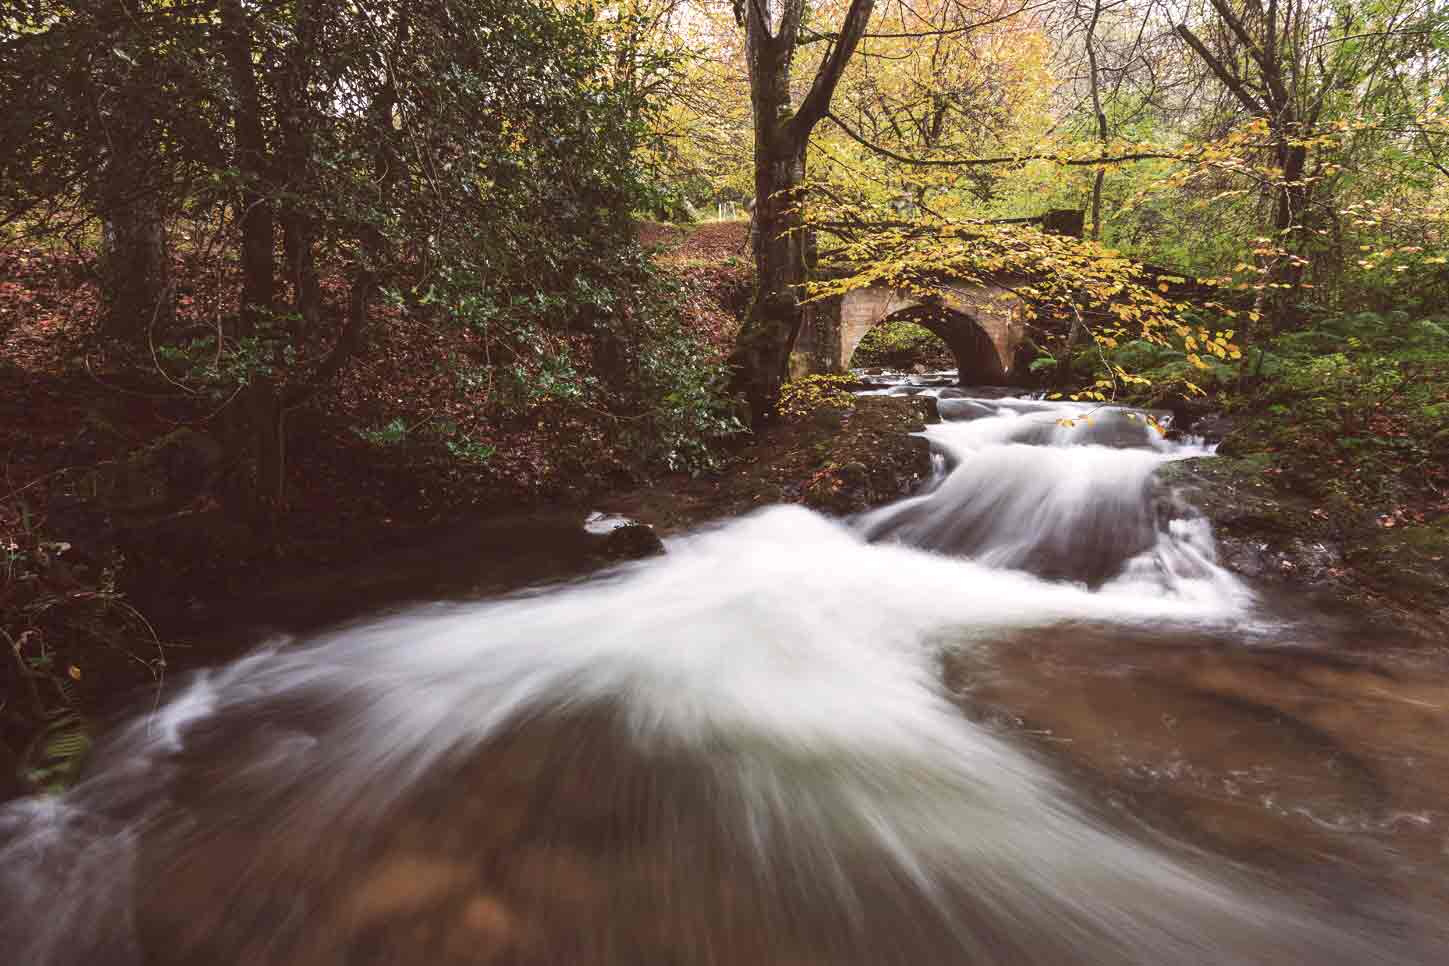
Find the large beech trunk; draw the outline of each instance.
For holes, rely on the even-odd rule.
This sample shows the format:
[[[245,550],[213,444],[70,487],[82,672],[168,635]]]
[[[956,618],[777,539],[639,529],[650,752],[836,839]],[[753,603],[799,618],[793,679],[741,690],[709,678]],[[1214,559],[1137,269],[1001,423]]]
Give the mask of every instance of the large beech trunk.
[[[832,94],[870,19],[874,0],[853,0],[800,108],[791,112],[791,70],[805,10],[804,0],[741,0],[735,4],[736,19],[744,29],[755,134],[755,203],[751,237],[756,273],[755,291],[731,359],[732,375],[731,389],[745,400],[755,425],[769,418],[788,369],[789,357],[801,328],[803,287],[807,279],[807,239],[800,210],[810,132],[827,115]]]
[[[755,202],[752,252],[756,274],[755,291],[731,361],[734,367],[736,389],[748,403],[752,420],[758,424],[767,417],[788,370],[789,358],[800,329],[802,288],[807,279],[804,232],[798,206],[805,173],[805,144],[797,143],[777,126],[769,127],[757,123],[755,166]]]

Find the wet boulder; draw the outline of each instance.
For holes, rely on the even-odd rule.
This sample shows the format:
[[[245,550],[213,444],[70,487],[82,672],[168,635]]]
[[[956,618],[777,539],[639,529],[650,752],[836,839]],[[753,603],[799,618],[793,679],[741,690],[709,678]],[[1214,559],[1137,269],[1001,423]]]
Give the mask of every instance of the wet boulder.
[[[1210,444],[1222,444],[1230,437],[1236,427],[1232,419],[1220,413],[1209,413],[1193,422],[1187,432],[1191,435],[1201,437],[1204,442]]]
[[[633,522],[615,529],[605,537],[600,552],[602,556],[612,560],[626,560],[641,559],[665,553],[665,548],[660,538],[650,526]]]
[[[1174,493],[1191,502],[1212,523],[1222,564],[1244,577],[1309,587],[1330,596],[1348,585],[1343,556],[1337,536],[1328,520],[1307,500],[1277,491],[1264,477],[1262,461],[1218,458],[1169,462],[1158,471],[1157,480],[1164,493],[1159,499],[1170,501]]]
[[[934,396],[922,395],[911,398],[911,406],[916,410],[922,420],[928,425],[940,423],[942,419],[938,401]]]
[[[990,407],[978,401],[964,398],[947,397],[943,395],[937,402],[937,407],[940,417],[952,421],[965,421],[993,415],[995,411]]]
[[[595,544],[594,554],[608,560],[626,560],[641,559],[664,553],[665,549],[661,539],[650,526],[622,515],[595,511],[587,516],[582,527]]]

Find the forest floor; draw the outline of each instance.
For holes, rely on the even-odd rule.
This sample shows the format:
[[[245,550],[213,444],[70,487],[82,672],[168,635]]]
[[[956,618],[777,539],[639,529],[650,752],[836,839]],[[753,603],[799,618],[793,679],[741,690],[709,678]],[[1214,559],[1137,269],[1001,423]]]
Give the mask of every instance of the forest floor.
[[[607,438],[591,451],[578,446],[576,425],[542,409],[507,425],[484,425],[470,410],[471,394],[455,377],[458,360],[477,353],[472,333],[421,323],[384,309],[365,353],[314,403],[288,417],[288,511],[281,530],[288,554],[318,563],[330,562],[329,547],[346,534],[429,523],[465,512],[493,514],[543,505],[583,503],[593,493],[626,489],[641,482],[624,454],[611,454]],[[210,456],[199,437],[220,438],[226,431],[224,406],[168,381],[160,368],[106,355],[95,342],[98,301],[92,265],[72,252],[15,248],[0,251],[0,519],[7,532],[64,524],[87,486],[99,504],[106,488],[125,509],[194,515],[216,509],[215,485],[198,485],[185,493],[135,492],[166,489],[171,480],[147,478],[156,467],[141,455],[176,444],[179,454],[204,463]],[[750,291],[743,222],[724,222],[686,230],[646,222],[640,236],[682,285],[688,323],[724,354]],[[177,258],[181,313],[200,323],[232,294],[225,281],[204,277]],[[485,465],[465,466],[419,429],[439,422],[452,425],[494,449]],[[378,443],[379,431],[391,424],[407,427],[403,444]],[[83,527],[92,530],[101,521],[92,514]]]

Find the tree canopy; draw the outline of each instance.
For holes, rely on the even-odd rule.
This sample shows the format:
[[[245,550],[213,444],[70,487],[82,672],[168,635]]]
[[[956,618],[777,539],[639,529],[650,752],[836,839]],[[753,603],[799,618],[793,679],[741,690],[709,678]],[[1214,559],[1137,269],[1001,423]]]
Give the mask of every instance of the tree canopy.
[[[780,243],[758,270],[837,255],[866,266],[855,281],[838,281],[816,294],[877,281],[892,270],[913,275],[998,267],[1008,250],[1039,266],[1099,267],[1101,275],[1059,274],[1026,294],[1075,315],[1157,320],[1150,333],[1171,338],[1193,366],[1228,328],[1242,343],[1300,326],[1315,313],[1397,300],[1396,281],[1412,271],[1421,305],[1445,297],[1446,101],[1448,27],[1443,9],[1435,3],[1221,0],[1177,4],[1150,0],[930,0],[908,3],[754,3],[733,4],[741,28],[715,4],[673,4],[675,35],[691,54],[665,116],[674,186],[695,205],[750,195],[752,169],[757,213],[766,187],[789,201],[789,218],[767,210],[756,224],[767,233],[808,236],[797,256]],[[1117,270],[1124,260],[1156,266],[1157,276],[1192,278],[1219,285],[1218,297],[1206,299],[1219,324],[1200,326],[1183,307],[1158,304],[1156,282],[1136,287]],[[783,76],[765,80],[746,49],[750,15],[794,36]],[[1032,227],[1009,223],[1055,207],[1086,211],[1085,242],[1044,241]],[[795,170],[770,172],[758,138],[778,125],[809,136],[790,150]],[[800,311],[775,300],[775,322],[745,330],[756,341],[768,329],[790,344]],[[784,377],[779,348],[767,357],[737,354],[736,363],[769,370],[766,384]],[[750,123],[741,106],[753,85],[755,151],[743,150]],[[1124,335],[1116,326],[1093,326],[1105,349]],[[761,84],[774,90],[770,116],[761,116]],[[804,292],[807,271],[790,268],[791,285]]]

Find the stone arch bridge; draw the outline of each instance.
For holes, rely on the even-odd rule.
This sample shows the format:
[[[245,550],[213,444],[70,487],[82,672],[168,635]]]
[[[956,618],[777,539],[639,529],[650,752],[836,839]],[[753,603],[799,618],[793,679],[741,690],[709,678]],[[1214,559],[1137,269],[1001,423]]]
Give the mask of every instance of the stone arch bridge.
[[[840,297],[806,303],[802,327],[790,359],[790,378],[809,374],[845,372],[858,343],[872,327],[889,319],[911,320],[937,334],[955,356],[962,385],[1009,384],[1021,381],[1030,360],[1022,350],[1026,342],[1025,305],[1012,291],[1027,279],[1003,274],[982,282],[960,281],[939,286],[940,295],[928,303],[914,293],[882,285],[852,291]],[[1085,213],[1078,210],[1052,210],[1033,217],[995,220],[999,223],[1038,224],[1047,232],[1082,237]]]
[[[837,373],[846,371],[856,348],[869,329],[887,320],[910,320],[937,334],[955,356],[962,384],[1009,384],[1022,375],[1026,361],[1017,359],[1026,337],[1023,302],[1011,291],[1026,280],[1002,276],[987,283],[949,282],[939,287],[940,296],[929,301],[909,292],[883,285],[854,290],[838,297],[807,303],[803,323],[791,360],[791,378],[818,373]]]

